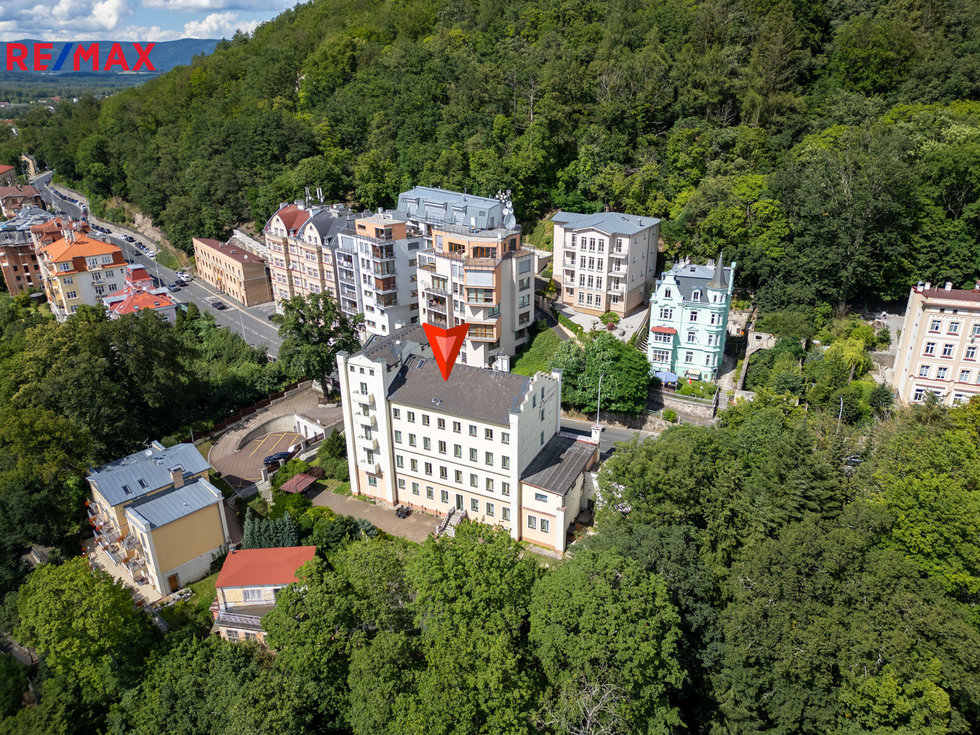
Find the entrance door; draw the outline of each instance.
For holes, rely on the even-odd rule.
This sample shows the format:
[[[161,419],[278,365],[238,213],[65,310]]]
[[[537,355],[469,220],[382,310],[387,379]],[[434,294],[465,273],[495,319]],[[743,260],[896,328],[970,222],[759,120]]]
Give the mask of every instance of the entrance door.
[[[177,574],[173,574],[168,577],[168,584],[170,588],[170,592],[174,592],[179,589],[179,583]]]
[[[456,494],[455,499],[456,509],[461,511],[463,508],[464,497],[460,494]]]

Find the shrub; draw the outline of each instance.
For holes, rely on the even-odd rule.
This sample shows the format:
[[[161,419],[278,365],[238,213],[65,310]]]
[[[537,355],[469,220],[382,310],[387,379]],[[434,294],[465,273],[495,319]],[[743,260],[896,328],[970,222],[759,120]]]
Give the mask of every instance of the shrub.
[[[662,414],[663,420],[668,422],[673,423],[677,421],[677,413],[672,409],[663,409]]]
[[[620,319],[619,315],[613,312],[607,312],[601,315],[600,320],[602,323],[607,325],[612,324],[614,325],[619,323]]]
[[[349,467],[346,460],[336,462],[334,473],[334,478],[341,482],[345,482],[349,481],[350,474],[349,471]]]

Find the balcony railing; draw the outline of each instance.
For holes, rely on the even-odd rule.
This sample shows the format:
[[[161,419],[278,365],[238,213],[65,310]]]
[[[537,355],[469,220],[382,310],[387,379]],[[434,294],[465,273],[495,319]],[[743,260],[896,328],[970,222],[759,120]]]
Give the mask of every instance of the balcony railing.
[[[441,317],[437,314],[430,312],[426,320],[428,324],[442,328],[448,328],[448,322],[446,318]]]
[[[426,303],[429,310],[437,311],[443,313],[448,314],[448,307],[445,301],[428,300]]]

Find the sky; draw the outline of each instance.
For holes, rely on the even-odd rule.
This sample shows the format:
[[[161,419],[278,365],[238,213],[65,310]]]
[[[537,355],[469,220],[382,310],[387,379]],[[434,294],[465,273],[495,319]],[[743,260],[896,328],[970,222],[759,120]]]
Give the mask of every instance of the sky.
[[[0,41],[13,41],[21,39],[36,39],[44,41],[71,41],[94,40],[121,41],[165,41],[183,38],[231,38],[238,28],[249,33],[259,24],[274,17],[284,10],[297,4],[296,0],[39,0],[0,0]]]

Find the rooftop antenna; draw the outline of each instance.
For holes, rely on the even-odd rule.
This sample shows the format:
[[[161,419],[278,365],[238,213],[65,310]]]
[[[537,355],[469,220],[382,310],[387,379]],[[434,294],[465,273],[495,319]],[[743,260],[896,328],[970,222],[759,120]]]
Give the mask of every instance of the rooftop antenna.
[[[305,186],[304,188],[305,194],[304,203],[308,208],[310,201],[310,190],[309,186]]]
[[[316,191],[318,200],[321,204],[324,202],[324,199],[321,187],[317,187]]]

